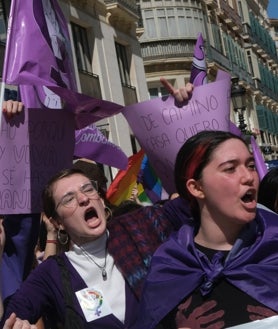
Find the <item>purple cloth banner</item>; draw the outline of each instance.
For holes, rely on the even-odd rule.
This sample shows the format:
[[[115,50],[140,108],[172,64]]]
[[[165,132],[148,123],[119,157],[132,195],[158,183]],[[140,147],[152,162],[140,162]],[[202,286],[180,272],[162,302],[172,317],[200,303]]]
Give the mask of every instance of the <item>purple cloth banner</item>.
[[[69,36],[67,27],[67,23],[59,6],[57,0],[33,0],[23,1],[13,0],[11,7],[3,76],[3,81],[9,84],[20,85],[21,98],[24,103],[26,108],[62,108],[62,103],[60,97],[66,102],[64,108],[72,112],[76,113],[76,128],[80,129],[92,123],[109,116],[119,113],[122,106],[117,104],[77,93],[76,83],[73,68],[73,64]]]
[[[207,70],[205,56],[204,45],[204,41],[201,33],[198,34],[198,35],[196,44],[194,48],[193,61],[192,65],[191,70],[190,82],[195,86],[199,86],[207,83]]]
[[[3,81],[9,84],[18,85],[23,84],[48,86],[52,85],[59,86],[73,90],[77,90],[75,81],[69,36],[66,21],[60,8],[56,0],[31,0],[25,1],[13,0],[11,6],[5,56],[5,64],[3,74]]]
[[[141,146],[147,155],[153,168],[160,179],[165,190],[170,194],[175,193],[174,176],[174,165],[177,153],[180,148],[187,139],[198,132],[204,130],[221,130],[228,131],[230,123],[229,119],[230,105],[230,75],[223,71],[219,71],[215,82],[206,84],[195,88],[190,100],[179,107],[175,105],[175,99],[171,96],[167,98],[159,98],[125,107],[122,113],[126,118]]]
[[[93,123],[121,112],[123,108],[123,106],[116,103],[100,99],[90,97],[73,91],[58,87],[50,87],[48,88],[61,97],[64,101],[64,108],[69,111],[73,113],[75,116],[76,129],[81,129]]]
[[[0,178],[1,189],[0,194],[0,213],[4,214],[33,213],[38,213],[42,210],[40,202],[42,189],[51,176],[52,176],[59,170],[63,168],[72,166],[72,159],[74,143],[74,118],[72,114],[67,111],[46,109],[42,111],[35,109],[29,109],[7,121],[4,116],[1,123],[0,138],[0,159],[1,163]]]
[[[124,170],[127,168],[128,158],[120,148],[114,144],[108,141],[106,138],[99,130],[96,126],[92,124],[80,130],[76,130],[75,135],[75,146],[74,155],[77,157],[84,157],[93,160],[93,161],[101,163]]]
[[[47,108],[56,109],[63,108],[75,114],[75,129],[80,129],[92,123],[120,112],[123,106],[77,93],[70,43],[66,20],[56,0],[35,0],[21,1],[13,0],[11,6],[8,35],[3,78],[5,83],[19,85],[21,99],[27,109],[32,108],[43,109]],[[110,144],[111,148],[116,151],[117,161],[112,157],[116,154],[110,151],[110,158],[106,164],[116,163],[116,167],[123,168],[127,162],[127,157],[117,147]],[[98,144],[103,146],[102,152],[105,152],[104,144]],[[62,105],[61,97],[64,101]]]

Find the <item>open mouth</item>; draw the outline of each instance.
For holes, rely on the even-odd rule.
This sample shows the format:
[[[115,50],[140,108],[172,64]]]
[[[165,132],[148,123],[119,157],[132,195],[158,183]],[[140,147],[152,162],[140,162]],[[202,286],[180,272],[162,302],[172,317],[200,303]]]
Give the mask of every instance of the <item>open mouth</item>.
[[[93,208],[88,209],[85,213],[85,216],[84,217],[85,221],[89,221],[87,220],[91,219],[95,217],[98,217],[96,210]]]
[[[255,201],[255,192],[250,190],[251,191],[247,191],[246,194],[240,199],[245,203],[247,203]]]

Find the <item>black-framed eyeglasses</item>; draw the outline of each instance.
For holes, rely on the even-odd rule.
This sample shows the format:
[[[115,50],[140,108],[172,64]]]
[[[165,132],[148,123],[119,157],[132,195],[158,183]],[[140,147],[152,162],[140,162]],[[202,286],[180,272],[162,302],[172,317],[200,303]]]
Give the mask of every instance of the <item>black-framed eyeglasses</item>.
[[[74,208],[78,206],[77,192],[70,192],[65,195],[62,198],[57,204],[55,210],[61,205],[67,208]],[[90,198],[94,197],[98,197],[98,188],[97,181],[91,181],[87,183],[86,183],[79,188],[79,192],[80,192]]]

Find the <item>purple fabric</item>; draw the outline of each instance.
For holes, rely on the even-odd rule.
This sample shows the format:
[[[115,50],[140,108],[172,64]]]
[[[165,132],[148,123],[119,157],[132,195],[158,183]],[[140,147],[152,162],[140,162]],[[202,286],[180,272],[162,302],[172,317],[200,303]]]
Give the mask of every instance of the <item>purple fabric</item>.
[[[108,222],[108,226],[110,234],[108,246],[109,253],[113,256],[118,267],[128,283],[127,292],[127,298],[126,326],[122,325],[114,316],[107,317],[105,324],[101,323],[96,323],[98,328],[133,328],[137,312],[137,304],[140,297],[143,283],[150,265],[151,257],[158,246],[164,241],[175,228],[179,228],[182,224],[188,220],[189,213],[187,204],[182,199],[178,198],[166,203],[163,207],[158,205],[150,207],[143,207],[136,211],[115,218]],[[48,308],[52,318],[62,319],[65,311],[65,306],[63,301],[62,286],[61,280],[57,263],[52,259],[48,259],[36,268],[29,276],[23,284],[21,288],[11,299],[5,311],[4,320],[14,310],[19,317],[35,322],[42,312],[41,305],[44,310]],[[72,285],[75,291],[82,289],[86,286],[84,282],[65,256],[70,273]],[[78,303],[75,299],[75,308],[80,315],[82,313]]]
[[[75,143],[74,156],[81,158],[83,157],[104,164],[124,170],[127,169],[128,159],[124,152],[119,147],[112,143],[107,140],[107,139],[95,125],[92,124],[84,128],[75,131]]]
[[[17,215],[11,215],[5,216],[4,225],[6,236],[6,241],[1,266],[1,276],[2,298],[4,300],[15,292],[32,269],[34,248],[37,242],[40,222],[40,214],[21,214]]]
[[[252,151],[255,159],[256,167],[260,180],[262,180],[268,170],[261,152],[257,143],[254,137],[252,135],[251,140]]]
[[[25,84],[47,86],[52,85],[56,85],[73,90],[77,90],[74,73],[70,41],[66,20],[61,10],[57,0],[45,1],[32,0],[28,1],[19,1],[13,0],[11,6],[8,31],[3,74],[3,81],[9,84]]]
[[[139,316],[139,323],[137,328],[148,329],[154,328],[172,309],[199,287],[203,294],[211,288],[211,284],[219,275],[224,276],[227,281],[271,309],[278,311],[278,301],[275,297],[278,293],[277,275],[278,271],[278,215],[259,208],[256,219],[247,227],[230,252],[223,266],[218,262],[209,262],[207,258],[195,248],[193,239],[194,225],[186,224],[164,244],[159,248],[153,257],[149,276],[146,281],[142,296],[142,307]]]
[[[23,283],[21,288],[11,299],[5,311],[4,320],[9,314],[14,311],[21,319],[28,319],[31,323],[35,323],[40,316],[42,310],[48,310],[48,318],[57,323],[57,319],[64,322],[65,310],[65,304],[62,289],[62,285],[59,266],[53,258],[49,258],[32,271],[27,280]],[[84,328],[115,329],[134,328],[137,312],[138,302],[134,295],[126,285],[126,319],[125,325],[113,315],[109,315],[98,320],[87,323],[76,297],[74,297],[74,309],[84,321]],[[74,292],[86,287],[85,283],[77,272],[68,260],[64,254],[63,256],[70,272],[71,282]],[[3,319],[1,323],[3,325],[4,321]]]
[[[76,115],[76,128],[80,129],[94,122],[118,113],[122,110],[123,106],[121,105],[77,93],[77,89],[73,67],[73,62],[67,23],[57,0],[35,0],[21,1],[13,0],[11,6],[3,73],[3,81],[9,84],[16,85],[20,85],[21,98],[27,108],[61,108],[61,102],[60,97],[65,101],[64,108],[72,112]]]
[[[191,70],[190,82],[195,86],[200,86],[207,83],[207,70],[205,56],[204,45],[204,41],[201,33],[198,34],[198,35],[196,44],[194,48],[193,61],[192,65]]]

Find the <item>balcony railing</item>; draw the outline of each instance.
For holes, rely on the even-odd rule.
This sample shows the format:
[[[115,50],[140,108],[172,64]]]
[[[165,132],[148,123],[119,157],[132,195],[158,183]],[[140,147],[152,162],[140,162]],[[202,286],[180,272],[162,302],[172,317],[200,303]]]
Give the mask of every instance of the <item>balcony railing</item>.
[[[216,13],[222,17],[226,22],[227,24],[232,26],[236,28],[240,28],[241,29],[242,24],[240,16],[237,13],[227,2],[223,1],[219,1],[219,9],[216,10]]]
[[[80,71],[79,74],[80,81],[82,93],[89,96],[101,99],[102,97],[101,90],[100,86],[99,79],[98,75],[92,74],[88,74],[90,73]]]
[[[122,85],[123,90],[124,100],[126,106],[129,105],[133,104],[138,102],[136,91],[136,88],[132,86],[124,85]]]
[[[104,3],[108,5],[118,5],[125,8],[126,9],[130,11],[137,16],[138,14],[138,7],[136,3],[136,0],[104,0]]]
[[[173,40],[161,40],[141,43],[141,50],[142,56],[145,61],[150,60],[166,58],[188,57],[193,56],[194,48],[197,39],[181,39],[177,40],[177,39]]]

